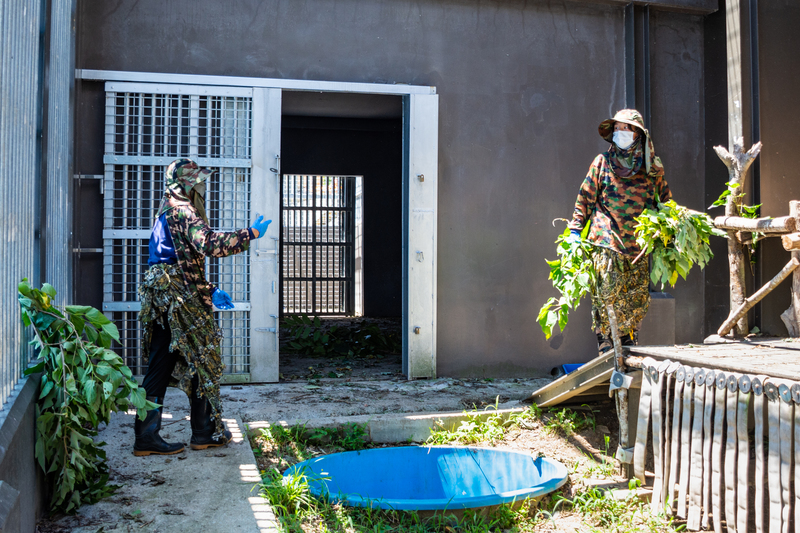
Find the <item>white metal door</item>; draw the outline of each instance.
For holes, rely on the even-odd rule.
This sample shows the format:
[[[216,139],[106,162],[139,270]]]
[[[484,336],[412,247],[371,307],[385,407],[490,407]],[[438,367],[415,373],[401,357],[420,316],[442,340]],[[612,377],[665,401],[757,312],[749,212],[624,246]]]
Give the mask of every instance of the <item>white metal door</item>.
[[[404,121],[406,152],[404,216],[405,220],[404,259],[404,298],[406,306],[404,317],[404,366],[409,379],[436,377],[436,273],[438,182],[438,95],[411,94],[405,98]]]
[[[281,199],[280,160],[281,89],[255,88],[253,92],[253,165],[252,170],[253,184],[252,209],[272,221],[265,236],[255,241],[250,251],[252,304],[251,325],[251,380],[258,382],[277,382],[279,378],[279,263],[280,203]]]
[[[265,150],[272,147],[265,140],[265,112],[274,113],[273,122],[280,123],[280,94],[277,90],[277,107],[265,107],[266,95],[275,90],[234,87],[108,82],[106,86],[104,181],[104,294],[103,309],[121,330],[120,353],[138,375],[144,372],[141,362],[141,334],[137,316],[140,307],[136,292],[147,266],[149,233],[164,190],[163,176],[166,166],[177,157],[189,157],[202,166],[217,170],[207,187],[207,210],[212,228],[226,232],[249,226],[256,210],[270,218],[270,194],[265,193],[273,164],[265,167]],[[223,331],[222,357],[226,365],[224,382],[277,380],[277,351],[261,351],[262,336],[277,337],[277,324],[266,325],[269,313],[277,316],[277,303],[270,309],[264,291],[277,281],[277,268],[264,268],[256,261],[269,260],[269,234],[256,250],[224,258],[210,258],[207,263],[207,279],[231,294],[235,307],[230,311],[216,311],[216,318]],[[262,358],[274,359],[275,373],[266,371]],[[276,327],[275,332],[265,336],[260,327]],[[269,346],[278,346],[275,339]]]

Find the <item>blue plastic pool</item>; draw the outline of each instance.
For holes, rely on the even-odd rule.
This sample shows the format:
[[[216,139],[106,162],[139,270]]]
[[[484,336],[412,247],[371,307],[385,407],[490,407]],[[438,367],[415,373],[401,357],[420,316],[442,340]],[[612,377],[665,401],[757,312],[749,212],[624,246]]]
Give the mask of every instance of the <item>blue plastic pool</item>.
[[[297,464],[287,470],[284,477],[301,471],[308,477],[311,494],[338,500],[347,505],[400,510],[426,510],[478,508],[538,497],[555,490],[565,483],[568,475],[566,467],[560,463],[543,457],[534,457],[526,453],[488,448],[453,446],[437,446],[431,447],[408,446],[339,453],[318,457]]]

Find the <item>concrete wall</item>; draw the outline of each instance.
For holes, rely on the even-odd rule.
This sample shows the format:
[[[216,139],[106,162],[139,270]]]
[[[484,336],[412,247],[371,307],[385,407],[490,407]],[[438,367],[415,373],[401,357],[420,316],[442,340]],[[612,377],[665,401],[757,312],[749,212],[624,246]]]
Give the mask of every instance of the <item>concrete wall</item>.
[[[546,341],[534,319],[541,305],[553,292],[544,259],[556,256],[553,242],[564,223],[551,224],[552,219],[570,217],[579,186],[594,156],[608,145],[597,135],[597,124],[625,105],[624,5],[568,1],[390,0],[318,0],[217,2],[209,0],[122,0],[114,4],[80,1],[79,18],[80,50],[77,64],[80,68],[428,85],[436,85],[440,98],[439,157],[438,374],[499,376],[544,374],[557,363],[587,361],[595,352],[587,301],[572,315],[567,333]],[[703,66],[704,20],[699,16],[652,11],[653,133],[677,200],[697,208],[704,204],[704,129]],[[700,273],[675,290],[678,340],[698,342],[703,338],[703,282]],[[102,144],[83,149],[79,166],[97,165]],[[79,119],[96,124],[98,108],[88,105]]]
[[[651,103],[652,123],[650,127],[656,150],[664,163],[667,180],[676,203],[704,212],[705,206],[705,156],[703,139],[705,127],[703,97],[704,87],[703,83],[704,31],[702,17],[667,12],[651,11]],[[705,310],[702,294],[704,273],[695,267],[686,280],[680,280],[674,288],[664,288],[675,297],[675,343],[697,342],[703,338],[702,326]]]
[[[760,167],[760,200],[763,204],[761,213],[766,216],[787,216],[789,200],[800,200],[800,175],[797,162],[797,153],[800,146],[800,101],[797,90],[800,85],[800,56],[796,53],[800,46],[800,34],[797,30],[800,19],[800,3],[784,0],[769,1],[763,0],[758,3],[759,36],[758,42],[760,73],[759,77],[760,95],[759,101],[761,138],[764,145],[758,160]],[[779,316],[790,304],[790,283],[785,282],[766,297],[761,304],[761,330],[778,335],[787,335],[786,330]],[[767,239],[763,247],[760,266],[762,284],[768,281],[790,260],[790,255],[782,247],[778,239]]]
[[[46,492],[43,475],[34,458],[35,436],[35,402],[38,396],[38,377],[23,379],[19,386],[19,392],[4,409],[7,414],[0,424],[0,532],[34,532],[36,521],[42,514],[46,503],[43,499]]]

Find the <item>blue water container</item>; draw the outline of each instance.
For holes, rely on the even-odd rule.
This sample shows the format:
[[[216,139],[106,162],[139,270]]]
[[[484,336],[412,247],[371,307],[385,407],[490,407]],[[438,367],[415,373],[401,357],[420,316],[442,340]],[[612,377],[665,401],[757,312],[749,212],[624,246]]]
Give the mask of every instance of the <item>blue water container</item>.
[[[307,476],[311,493],[317,497],[324,497],[347,505],[400,510],[417,510],[472,509],[539,497],[557,489],[566,482],[568,475],[566,467],[557,461],[521,452],[491,448],[452,446],[406,446],[339,453],[317,457],[297,464],[286,470],[284,477],[300,473]]]

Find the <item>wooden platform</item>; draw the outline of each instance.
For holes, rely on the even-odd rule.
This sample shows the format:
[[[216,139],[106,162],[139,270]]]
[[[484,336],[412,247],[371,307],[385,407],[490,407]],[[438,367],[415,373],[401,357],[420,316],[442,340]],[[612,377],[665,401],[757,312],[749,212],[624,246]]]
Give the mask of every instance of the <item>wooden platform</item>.
[[[792,339],[756,338],[733,342],[726,342],[718,344],[692,344],[668,346],[629,346],[629,354],[633,356],[649,356],[657,360],[671,360],[690,366],[755,375],[763,375],[796,381],[800,381],[800,341],[792,342]]]
[[[659,361],[670,360],[689,366],[753,375],[763,375],[800,382],[800,340],[772,338],[756,338],[737,341],[722,340],[714,344],[693,344],[662,346],[633,346],[624,348],[626,355],[636,357],[648,356]],[[601,397],[607,397],[610,377],[614,369],[613,351],[588,362],[579,368],[534,392],[527,400],[537,404],[541,407],[550,407],[565,403],[585,403]],[[634,377],[641,378],[634,370]]]

